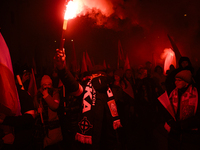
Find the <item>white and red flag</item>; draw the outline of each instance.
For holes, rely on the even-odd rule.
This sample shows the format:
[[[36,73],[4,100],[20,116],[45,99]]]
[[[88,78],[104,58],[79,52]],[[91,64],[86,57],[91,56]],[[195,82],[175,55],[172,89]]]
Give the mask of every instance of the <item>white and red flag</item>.
[[[0,74],[0,112],[5,114],[6,115],[20,115],[20,104],[18,96],[18,94],[15,82],[13,70],[9,50],[3,37],[1,33],[0,34]]]

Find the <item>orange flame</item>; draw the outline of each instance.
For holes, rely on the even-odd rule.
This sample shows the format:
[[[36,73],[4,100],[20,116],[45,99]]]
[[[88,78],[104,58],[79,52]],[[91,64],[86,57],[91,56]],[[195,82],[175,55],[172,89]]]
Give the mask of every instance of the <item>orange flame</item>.
[[[174,65],[175,69],[176,67],[176,57],[174,51],[170,48],[166,48],[165,50],[164,48],[164,53],[162,53],[161,58],[164,59],[165,59],[164,66],[164,72],[166,75],[166,71],[170,68],[170,65]]]
[[[100,10],[102,14],[106,16],[107,17],[111,15],[114,12],[112,3],[110,1],[106,0],[74,0],[70,0],[66,6],[66,9],[64,17],[65,20],[72,19],[79,15],[86,15],[87,13],[91,14],[96,12],[99,13],[98,11],[93,11],[96,10]]]
[[[66,4],[66,9],[64,17],[64,20],[66,20],[75,18],[78,13],[78,3],[73,1],[69,1],[67,5]]]

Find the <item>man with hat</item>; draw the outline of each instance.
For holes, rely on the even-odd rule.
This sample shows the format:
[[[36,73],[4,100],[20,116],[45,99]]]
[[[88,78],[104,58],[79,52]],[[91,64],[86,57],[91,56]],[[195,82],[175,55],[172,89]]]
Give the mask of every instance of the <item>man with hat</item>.
[[[199,145],[200,136],[199,132],[200,120],[200,115],[198,103],[198,98],[199,92],[192,82],[192,74],[190,70],[180,70],[175,76],[175,83],[176,87],[170,94],[168,98],[167,92],[166,92],[158,98],[161,103],[165,108],[165,110],[169,111],[165,115],[165,121],[166,121],[164,126],[165,128],[168,132],[168,149],[191,149],[195,150],[196,149],[200,149],[200,143]]]
[[[38,92],[36,106],[38,110],[38,115],[36,123],[36,127],[38,127],[37,129],[41,131],[41,128],[43,132],[35,132],[40,134],[35,136],[40,137],[42,141],[38,140],[42,148],[49,149],[53,147],[57,147],[56,143],[57,145],[61,140],[62,142],[62,136],[60,124],[57,112],[56,110],[58,109],[60,101],[59,94],[58,90],[53,88],[51,79],[48,75],[44,75],[41,80],[41,87]]]

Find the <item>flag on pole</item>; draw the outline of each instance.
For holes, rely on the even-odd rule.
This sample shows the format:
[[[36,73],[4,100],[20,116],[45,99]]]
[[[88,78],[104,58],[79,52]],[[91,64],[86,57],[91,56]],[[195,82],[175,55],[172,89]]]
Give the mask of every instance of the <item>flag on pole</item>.
[[[86,63],[88,67],[89,71],[92,71],[93,67],[92,63],[88,54],[86,50]]]
[[[121,66],[124,66],[124,63],[125,59],[123,51],[120,40],[118,40],[118,62],[117,66],[118,70]]]
[[[32,72],[31,73],[30,80],[28,88],[28,91],[32,98],[34,98],[37,94],[37,87],[35,77],[33,67],[31,70]]]
[[[127,54],[126,57],[124,66],[124,70],[131,69],[129,59]]]
[[[174,119],[175,120],[176,120],[175,117],[174,111],[172,107],[171,103],[168,96],[167,92],[165,91],[162,95],[158,97],[158,99],[160,102],[166,109],[171,115]]]
[[[0,112],[5,114],[6,115],[20,115],[20,104],[18,96],[18,94],[15,82],[13,70],[9,50],[3,37],[1,33],[0,34],[0,74]]]
[[[85,58],[85,52],[83,52],[82,64],[81,69],[81,73],[87,72],[88,70],[87,71],[87,66]]]
[[[175,43],[169,35],[168,36],[168,37],[170,41],[172,48],[175,54],[176,60],[177,61],[176,64],[178,64],[178,62],[180,59],[182,57],[180,52],[178,48]]]

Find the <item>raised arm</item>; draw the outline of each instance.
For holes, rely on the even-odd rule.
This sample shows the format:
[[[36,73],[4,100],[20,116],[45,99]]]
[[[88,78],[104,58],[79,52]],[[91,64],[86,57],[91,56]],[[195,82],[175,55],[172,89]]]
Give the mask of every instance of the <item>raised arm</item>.
[[[66,59],[65,61],[66,56],[64,50],[60,50],[58,49],[57,48],[56,53],[54,57],[54,62],[56,66],[56,67],[58,70],[58,75],[61,80],[65,86],[66,90],[66,91],[75,96],[78,96],[82,94],[83,92],[83,88],[75,79],[69,70],[66,65]]]

